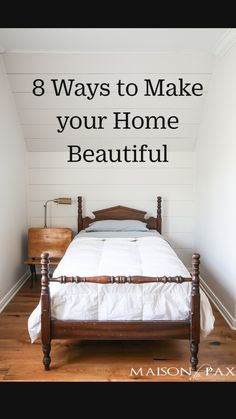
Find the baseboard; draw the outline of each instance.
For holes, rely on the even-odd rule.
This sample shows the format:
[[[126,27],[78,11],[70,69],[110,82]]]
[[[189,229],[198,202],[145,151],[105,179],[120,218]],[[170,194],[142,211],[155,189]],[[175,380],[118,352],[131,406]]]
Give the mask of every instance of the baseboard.
[[[17,282],[8,292],[0,301],[0,314],[6,306],[20,289],[28,279],[30,276],[30,272],[28,271],[23,275],[21,277]]]
[[[206,294],[219,311],[230,327],[231,329],[236,330],[236,320],[229,312],[223,304],[204,280],[202,279],[204,278],[200,277],[200,281],[201,287]]]

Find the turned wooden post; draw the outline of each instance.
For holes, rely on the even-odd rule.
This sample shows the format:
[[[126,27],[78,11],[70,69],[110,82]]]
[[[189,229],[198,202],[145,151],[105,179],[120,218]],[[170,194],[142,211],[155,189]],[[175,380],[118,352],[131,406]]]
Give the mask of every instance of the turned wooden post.
[[[191,302],[191,328],[190,347],[191,355],[190,359],[192,370],[196,371],[198,362],[197,353],[198,355],[198,348],[200,340],[200,303],[199,280],[199,274],[200,256],[197,252],[192,255],[192,279]]]
[[[80,195],[78,198],[78,233],[83,229],[83,225],[82,212],[82,198]]]
[[[51,346],[51,329],[50,325],[51,321],[50,304],[49,276],[49,254],[45,252],[41,254],[41,332],[42,348],[44,356],[43,358],[43,362],[45,370],[49,370],[51,360],[50,356]]]
[[[157,198],[157,230],[161,235],[162,229],[162,198],[163,197],[159,196]]]

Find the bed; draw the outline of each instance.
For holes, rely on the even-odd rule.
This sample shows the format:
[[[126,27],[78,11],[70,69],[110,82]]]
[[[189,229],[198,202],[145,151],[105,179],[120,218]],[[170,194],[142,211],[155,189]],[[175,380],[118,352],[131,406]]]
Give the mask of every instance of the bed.
[[[51,359],[50,355],[52,339],[105,340],[149,340],[188,339],[190,343],[190,361],[192,370],[196,370],[198,362],[198,350],[200,339],[200,320],[202,332],[208,333],[213,329],[214,320],[209,301],[201,290],[201,308],[200,304],[199,273],[200,255],[195,252],[192,256],[192,273],[190,274],[161,234],[162,222],[162,198],[157,196],[157,216],[146,218],[146,212],[121,205],[92,212],[95,218],[83,217],[82,210],[82,197],[78,197],[78,234],[71,243],[53,275],[49,271],[50,260],[47,252],[43,253],[41,259],[41,302],[30,316],[28,326],[32,342],[41,334],[44,369],[49,370]],[[137,230],[132,230],[134,225]]]

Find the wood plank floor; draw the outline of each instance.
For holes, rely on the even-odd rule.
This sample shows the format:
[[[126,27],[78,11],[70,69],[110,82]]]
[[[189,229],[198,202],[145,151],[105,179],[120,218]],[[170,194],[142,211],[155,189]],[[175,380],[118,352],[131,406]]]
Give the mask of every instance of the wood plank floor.
[[[180,340],[160,342],[119,342],[83,342],[72,340],[60,340],[52,342],[52,363],[50,372],[44,372],[41,361],[42,357],[40,340],[31,345],[27,329],[27,318],[39,301],[39,281],[32,290],[27,282],[0,315],[0,381],[99,381],[231,381],[236,381],[236,331],[231,330],[218,311],[214,310],[216,321],[214,330],[206,339],[202,340],[200,347],[199,360],[200,371],[189,376],[189,342]]]

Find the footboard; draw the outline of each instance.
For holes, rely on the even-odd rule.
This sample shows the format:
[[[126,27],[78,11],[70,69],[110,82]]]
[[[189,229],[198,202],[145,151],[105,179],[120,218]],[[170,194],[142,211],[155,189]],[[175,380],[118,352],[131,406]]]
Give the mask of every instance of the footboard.
[[[50,362],[51,339],[75,338],[82,339],[121,339],[125,340],[132,339],[148,340],[171,339],[190,339],[191,356],[190,361],[193,370],[196,370],[198,361],[197,356],[200,337],[200,305],[199,282],[199,274],[200,254],[194,253],[192,257],[192,272],[191,277],[187,278],[180,276],[169,277],[165,276],[160,277],[138,276],[117,276],[71,277],[63,276],[56,278],[50,278],[49,273],[49,254],[44,252],[41,256],[41,309],[42,347],[44,355],[43,362],[46,370],[49,370]],[[191,295],[191,314],[189,319],[181,321],[84,321],[51,321],[50,298],[49,282],[58,282],[62,284],[71,283],[82,283],[80,282],[107,284],[125,284],[123,283],[138,284],[155,282],[162,283],[174,283],[181,284],[184,282],[191,282],[192,286]]]

